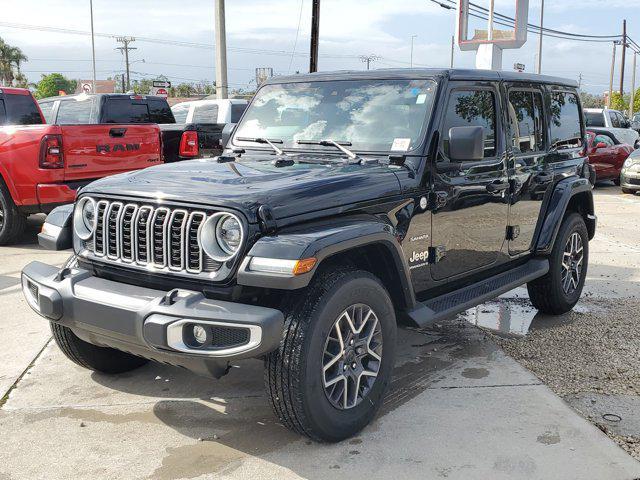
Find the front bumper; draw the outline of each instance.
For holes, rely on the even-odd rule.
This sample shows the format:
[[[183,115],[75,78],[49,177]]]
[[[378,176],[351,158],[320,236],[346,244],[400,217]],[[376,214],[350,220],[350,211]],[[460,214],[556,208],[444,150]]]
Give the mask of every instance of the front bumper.
[[[620,178],[622,187],[627,189],[634,190],[640,190],[640,171],[633,171],[627,170],[622,173]]]
[[[80,338],[95,345],[110,347],[161,362],[184,367],[198,373],[217,377],[225,374],[229,360],[258,357],[277,348],[281,338],[283,326],[283,314],[275,309],[208,299],[198,292],[176,289],[168,292],[120,283],[92,276],[91,272],[81,269],[61,269],[38,262],[30,262],[22,272],[23,291],[30,306],[39,314],[49,320],[68,327]],[[205,345],[199,345],[192,333],[195,326],[202,326],[208,334]]]

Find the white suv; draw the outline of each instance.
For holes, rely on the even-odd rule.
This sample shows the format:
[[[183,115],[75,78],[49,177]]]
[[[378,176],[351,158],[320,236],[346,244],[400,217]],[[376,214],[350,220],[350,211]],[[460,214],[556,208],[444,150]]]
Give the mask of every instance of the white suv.
[[[592,127],[601,127],[608,128],[621,143],[625,143],[637,148],[640,137],[639,133],[631,128],[631,122],[619,111],[610,109],[588,108],[584,109],[585,120],[587,128]]]

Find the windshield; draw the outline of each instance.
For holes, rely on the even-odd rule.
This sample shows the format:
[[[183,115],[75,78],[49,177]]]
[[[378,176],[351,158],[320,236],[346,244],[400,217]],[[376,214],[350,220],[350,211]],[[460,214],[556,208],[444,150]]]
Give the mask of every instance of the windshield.
[[[423,126],[429,117],[432,107],[436,84],[431,80],[407,80],[368,80],[322,81],[268,85],[260,89],[236,131],[233,144],[238,146],[255,147],[256,143],[245,140],[258,138],[276,141],[284,149],[330,149],[317,145],[299,144],[298,141],[314,141],[331,140],[349,145],[350,150],[369,151],[411,151],[420,144]]]

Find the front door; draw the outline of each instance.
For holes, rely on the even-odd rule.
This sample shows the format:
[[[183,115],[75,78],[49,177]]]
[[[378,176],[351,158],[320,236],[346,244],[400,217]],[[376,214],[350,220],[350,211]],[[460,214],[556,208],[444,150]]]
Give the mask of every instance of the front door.
[[[505,162],[505,148],[503,123],[497,107],[500,103],[500,92],[496,84],[488,82],[477,83],[451,82],[447,94],[447,104],[440,126],[440,147],[433,170],[434,205],[432,219],[432,246],[436,262],[431,268],[432,278],[437,281],[454,278],[459,275],[488,268],[504,260],[503,250],[505,245],[508,210],[509,185]],[[455,163],[448,157],[449,129],[460,126],[482,126],[485,132],[484,158],[480,161]]]

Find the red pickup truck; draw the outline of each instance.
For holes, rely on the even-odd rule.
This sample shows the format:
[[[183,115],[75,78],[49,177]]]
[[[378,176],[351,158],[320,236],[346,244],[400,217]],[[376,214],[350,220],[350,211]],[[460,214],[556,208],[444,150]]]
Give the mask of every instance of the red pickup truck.
[[[49,211],[56,206],[74,201],[77,189],[98,178],[122,172],[144,168],[162,162],[160,128],[153,124],[139,124],[47,125],[39,106],[28,90],[0,87],[0,245],[10,243],[20,236],[26,224],[26,215]]]

